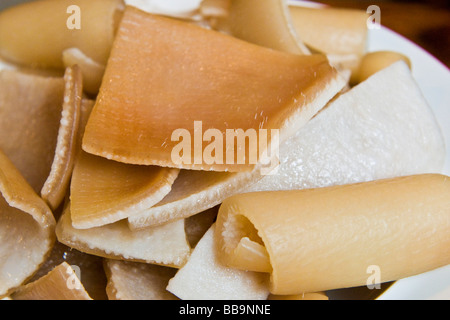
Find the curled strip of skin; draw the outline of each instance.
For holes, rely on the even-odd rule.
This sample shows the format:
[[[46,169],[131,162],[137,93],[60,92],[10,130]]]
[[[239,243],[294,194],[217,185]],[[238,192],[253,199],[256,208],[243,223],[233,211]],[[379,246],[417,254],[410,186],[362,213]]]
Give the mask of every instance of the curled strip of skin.
[[[431,270],[448,264],[449,230],[449,207],[450,177],[438,174],[422,174],[360,183],[312,189],[285,191],[247,193],[234,196],[224,201],[219,210],[215,236],[220,259],[225,264],[236,268],[254,271],[271,272],[271,294],[288,295],[365,285],[367,280],[367,267],[376,264],[382,271],[382,282],[395,280]]]

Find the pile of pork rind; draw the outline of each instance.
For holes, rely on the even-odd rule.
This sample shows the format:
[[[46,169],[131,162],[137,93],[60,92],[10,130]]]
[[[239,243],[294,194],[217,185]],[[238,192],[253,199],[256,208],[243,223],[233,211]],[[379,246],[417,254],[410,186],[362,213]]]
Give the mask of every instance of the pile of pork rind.
[[[30,63],[21,64],[6,59],[0,72],[0,281],[0,296],[15,299],[254,299],[283,298],[270,295],[267,274],[231,269],[220,264],[213,249],[212,231],[218,207],[224,199],[239,192],[310,188],[364,181],[409,174],[441,171],[445,156],[444,142],[433,115],[405,64],[398,62],[355,86],[356,68],[365,53],[367,26],[365,12],[341,11],[353,25],[344,30],[354,30],[349,43],[321,47],[301,32],[301,9],[280,0],[211,0],[187,2],[178,10],[165,6],[162,1],[127,1],[143,9],[229,34],[259,45],[295,54],[325,53],[346,80],[341,92],[318,115],[280,145],[280,163],[275,174],[263,176],[254,172],[218,172],[131,165],[93,156],[82,150],[81,143],[85,127],[95,102],[107,61],[95,61],[84,49],[88,44],[79,39],[63,48],[60,66],[34,68]],[[404,92],[396,92],[397,98],[393,101],[390,86],[402,82]],[[125,3],[110,1],[114,13],[124,10]],[[301,298],[326,299],[325,293],[314,293]],[[326,9],[306,9],[319,13],[328,14]],[[321,29],[311,21],[314,30]],[[341,34],[344,43],[348,34]],[[319,19],[317,23],[332,19]]]

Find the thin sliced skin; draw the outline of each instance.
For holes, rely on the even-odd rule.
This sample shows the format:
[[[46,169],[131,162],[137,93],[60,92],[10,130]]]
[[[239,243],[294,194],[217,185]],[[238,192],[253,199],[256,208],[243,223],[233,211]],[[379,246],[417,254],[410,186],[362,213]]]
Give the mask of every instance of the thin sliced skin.
[[[49,175],[55,154],[58,132],[60,124],[65,85],[63,77],[47,77],[30,74],[15,70],[1,70],[0,75],[0,147],[21,173],[38,195]]]
[[[219,262],[214,242],[214,237],[215,223],[208,230],[198,243],[188,261],[175,275],[169,282],[167,289],[179,298],[185,300],[265,300],[269,294],[269,278],[267,274],[254,272],[248,272],[227,267]]]
[[[166,290],[167,283],[176,273],[177,269],[161,266],[149,264],[133,262],[105,259],[105,270],[108,280],[106,289],[109,300],[178,300],[178,298]]]
[[[154,206],[128,218],[128,222],[131,229],[139,229],[157,225],[179,219],[184,219],[192,216],[218,205],[228,197],[234,195],[247,186],[257,181],[260,177],[259,170],[257,169],[249,173],[231,173],[213,172],[190,170],[181,170],[178,177],[173,184],[171,192],[163,199]]]
[[[125,164],[92,155],[81,151],[74,169],[70,190],[72,224],[75,228],[82,229],[97,227],[125,219],[158,203],[170,192],[171,187],[178,175],[179,170],[154,166],[142,166]]]
[[[130,230],[125,220],[99,227],[87,229],[74,229],[70,216],[70,203],[67,203],[63,214],[59,220],[56,229],[56,234],[58,241],[70,247],[86,253],[106,258],[132,261],[150,263],[179,268],[186,262],[190,254],[191,249],[187,241],[184,226],[184,220],[175,221],[171,223],[156,227],[135,231]]]
[[[32,276],[39,268],[49,254],[55,242],[55,220],[52,212],[45,202],[38,196],[4,153],[0,149],[0,191],[2,195],[0,199],[0,254],[2,258],[0,262],[0,297],[5,296]]]
[[[102,64],[106,64],[114,37],[117,24],[124,6],[122,0],[40,0],[13,6],[0,12],[0,55],[5,59],[28,67],[46,69],[63,69],[63,50],[70,48],[77,47],[89,57]]]
[[[365,10],[341,8],[334,8],[330,7],[317,9],[304,7],[295,5],[290,5],[289,10],[292,20],[292,24],[296,32],[306,45],[310,47],[315,52],[337,55],[355,55],[359,57],[366,53],[367,35],[368,31],[367,24],[369,16]]]
[[[105,65],[99,63],[95,61],[82,52],[79,48],[69,48],[63,51],[63,61],[65,68],[70,67],[77,64],[80,68],[83,76],[83,91],[92,96],[96,96],[100,87],[103,76],[105,69]]]
[[[239,261],[234,260],[234,249],[241,238],[256,232],[267,251],[272,266],[270,292],[277,295],[289,295],[366,285],[369,271],[373,266],[380,270],[378,281],[381,283],[400,279],[435,269],[450,263],[450,239],[448,235],[450,228],[450,177],[438,174],[422,174],[353,184],[302,190],[246,193],[229,198],[220,206],[215,236],[218,255],[224,264],[234,263],[234,267],[239,268]],[[248,223],[242,223],[243,217]]]
[[[286,0],[267,0],[263,1],[255,0],[231,0],[229,12],[223,23],[227,26],[230,33],[236,37],[252,43],[284,52],[296,54],[309,54],[311,53],[295,30]]]
[[[435,117],[406,64],[399,62],[379,72],[357,86],[342,94],[332,101],[304,127],[280,146],[280,164],[275,172],[262,178],[245,191],[249,192],[302,189],[368,181],[399,176],[426,173],[440,173],[444,166],[446,151],[443,135]]]
[[[52,269],[48,274],[33,282],[31,282],[15,291],[11,298],[14,300],[93,300],[86,291],[76,274],[74,270],[68,263],[64,262]]]
[[[42,188],[41,192],[41,196],[49,205],[54,211],[62,202],[68,189],[77,151],[77,140],[81,114],[82,90],[82,78],[81,69],[76,65],[67,68],[64,76],[65,84],[65,88],[63,104],[59,129],[54,157],[49,175]]]
[[[226,129],[254,130],[259,137],[259,129],[279,129],[281,142],[309,120],[334,96],[344,87],[345,81],[329,64],[327,58],[322,55],[303,56],[284,53],[254,45],[226,35],[173,19],[151,15],[132,7],[127,7],[116,37],[97,101],[87,125],[82,147],[86,152],[121,162],[145,165],[155,165],[189,169],[223,171],[251,171],[257,164],[249,163],[215,163],[209,164],[198,157],[179,162],[173,154],[181,142],[172,137],[180,129],[198,141],[198,132],[194,135],[194,121],[201,121],[204,129],[213,128],[218,130],[222,139],[226,142]],[[173,61],[177,61],[182,68],[174,68]],[[199,149],[203,155],[206,144]],[[144,63],[149,68],[141,68]],[[272,144],[268,138],[268,148]],[[160,33],[161,28],[168,32]],[[152,61],[161,61],[158,65]]]
[[[369,16],[365,10],[327,7],[318,9],[316,8],[310,8],[294,5],[290,5],[289,10],[292,21],[293,28],[308,48],[313,52],[327,54],[332,65],[339,69],[346,69],[352,71],[351,83],[355,85],[358,77],[358,69],[363,55],[367,52],[368,22]]]

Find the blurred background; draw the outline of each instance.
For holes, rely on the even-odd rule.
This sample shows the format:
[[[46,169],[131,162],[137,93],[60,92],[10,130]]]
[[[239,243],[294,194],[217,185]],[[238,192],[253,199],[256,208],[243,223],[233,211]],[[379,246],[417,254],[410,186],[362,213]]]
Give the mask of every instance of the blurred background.
[[[371,5],[378,5],[381,10],[381,24],[411,40],[429,52],[450,68],[450,0],[316,0],[319,2],[338,7],[353,8],[365,10]],[[32,0],[0,0],[0,10],[14,4]]]
[[[433,55],[450,68],[450,0],[383,0],[319,0],[319,2],[333,6],[340,7],[353,8],[365,10],[371,5],[378,5],[381,10],[381,24],[390,29],[402,35],[422,47]]]

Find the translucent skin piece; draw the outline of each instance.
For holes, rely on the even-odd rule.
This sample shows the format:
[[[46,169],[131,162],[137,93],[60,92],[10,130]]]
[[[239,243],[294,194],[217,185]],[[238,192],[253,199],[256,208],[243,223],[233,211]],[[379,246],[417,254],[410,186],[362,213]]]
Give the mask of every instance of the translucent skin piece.
[[[1,70],[0,75],[0,147],[32,187],[36,193],[40,193],[43,186],[48,177],[54,157],[61,117],[62,106],[64,95],[64,81],[62,77],[46,77],[29,74],[14,70]]]
[[[37,280],[22,287],[12,295],[13,300],[93,300],[86,291],[75,272],[68,263],[63,262],[52,270],[46,275]]]
[[[82,75],[79,67],[76,65],[67,68],[64,76],[65,82],[65,90],[60,123],[54,156],[51,168],[49,175],[42,188],[41,193],[42,198],[47,202],[53,211],[62,203],[68,189],[78,147],[77,140],[81,114],[82,92]]]
[[[32,276],[44,262],[55,242],[55,219],[49,207],[33,190],[6,155],[0,149],[0,257],[0,297],[7,296],[8,292],[20,285]]]
[[[351,70],[352,74],[351,79],[352,83],[355,83],[361,58],[366,51],[368,30],[367,23],[369,16],[365,10],[326,7],[321,9],[290,5],[289,10],[293,27],[298,35],[310,50],[315,53],[319,52],[327,54],[333,66],[340,68]]]
[[[149,14],[127,6],[116,37],[97,101],[87,125],[82,147],[87,152],[125,163],[166,166],[179,168],[224,171],[250,171],[254,164],[198,163],[179,163],[172,161],[172,151],[179,141],[172,141],[172,134],[177,129],[186,129],[194,139],[194,121],[202,121],[202,127],[218,129],[226,142],[225,129],[255,129],[280,129],[280,141],[303,125],[333,97],[345,84],[323,55],[302,56],[284,53],[257,46],[226,35],[177,20]],[[203,142],[202,153],[207,145]]]
[[[399,61],[403,61],[408,65],[409,69],[412,69],[412,65],[411,61],[408,57],[401,53],[392,51],[376,51],[365,54],[362,58],[358,70],[355,75],[356,81],[359,83],[364,81],[371,76],[376,73]]]
[[[205,210],[209,209],[219,204],[228,197],[234,195],[259,179],[260,175],[259,171],[233,173],[190,170],[180,170],[180,174],[175,181],[169,194],[157,204],[150,208],[139,213],[133,215],[128,218],[130,228],[134,229],[138,229],[179,219],[187,218]]]
[[[70,48],[63,51],[63,62],[66,67],[74,66],[75,64],[79,66],[82,72],[83,76],[83,90],[87,93],[96,96],[100,87],[103,75],[105,70],[105,66],[93,60],[87,56],[80,50],[77,48]]]
[[[106,64],[114,37],[114,33],[122,1],[118,0],[40,0],[14,6],[0,13],[0,54],[4,59],[26,66],[42,68],[63,68],[63,51],[68,48],[77,47],[89,57],[100,64]],[[70,22],[75,23],[74,19],[79,19],[79,28],[71,27]],[[79,17],[75,16],[78,11],[69,10],[74,4],[79,8]]]
[[[56,227],[56,236],[60,242],[70,247],[86,253],[103,257],[108,258],[150,263],[165,265],[173,267],[181,267],[187,260],[190,254],[190,246],[186,238],[186,233],[184,227],[184,220],[179,220],[159,226],[136,231],[131,231],[123,220],[110,224],[99,227],[84,229],[75,229],[72,225],[70,214],[70,204],[67,204],[65,209]]]
[[[79,155],[74,170],[71,185],[71,216],[73,226],[80,229],[97,227],[124,219],[143,210],[150,208],[166,196],[170,191],[173,183],[178,175],[178,169],[149,166],[130,165],[95,156],[82,151]]]
[[[296,54],[310,54],[310,52],[296,32],[291,18],[289,9],[286,0],[267,0],[263,1],[257,0],[231,0],[228,16],[225,18],[231,34],[236,37],[247,41],[253,43],[280,51]]]
[[[341,8],[321,8],[321,9],[301,7],[302,6],[290,5],[289,9],[295,31],[304,42],[314,51],[329,54],[345,55],[354,54],[360,57],[366,52],[367,26],[368,15],[364,10],[360,10]]]
[[[437,174],[424,174],[353,184],[304,190],[246,193],[225,200],[219,210],[215,236],[220,259],[226,264],[234,258],[234,249],[241,238],[257,232],[268,253],[272,267],[271,280],[271,294],[287,295],[366,285],[370,279],[372,267],[379,269],[378,282],[386,282],[410,276],[450,264],[450,197],[450,177]],[[245,225],[239,217],[244,217],[252,223]]]

